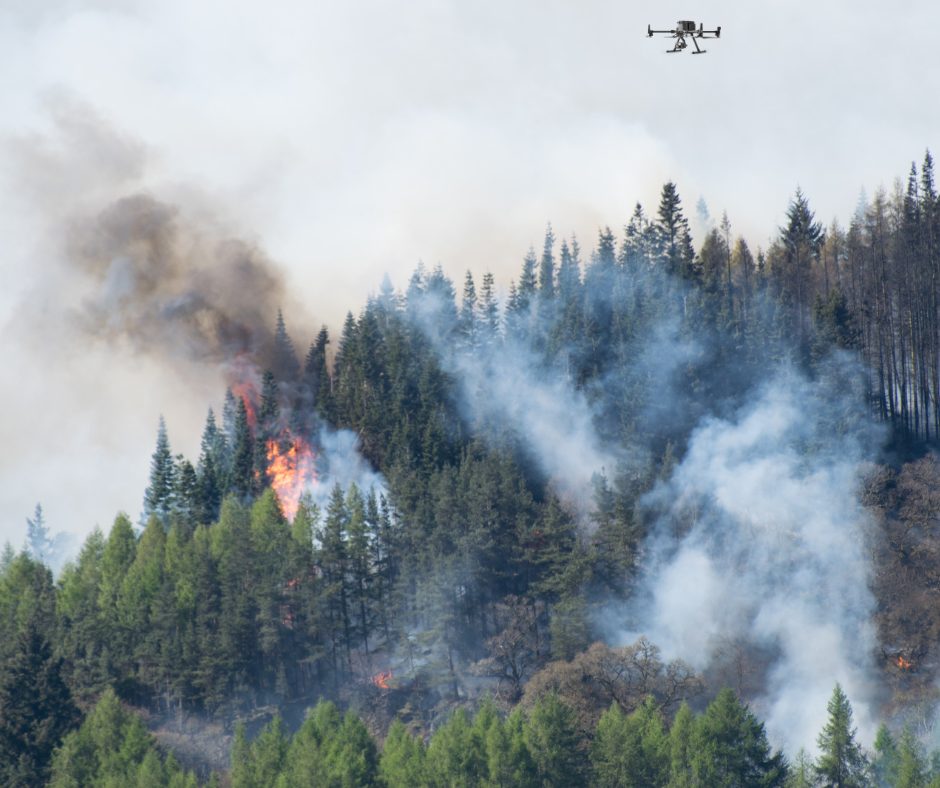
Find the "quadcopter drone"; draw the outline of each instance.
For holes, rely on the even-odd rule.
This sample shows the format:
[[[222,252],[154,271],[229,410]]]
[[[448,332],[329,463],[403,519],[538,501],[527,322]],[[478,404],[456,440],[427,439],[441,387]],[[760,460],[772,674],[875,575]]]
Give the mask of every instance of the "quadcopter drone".
[[[677,39],[675,46],[672,50],[667,50],[667,53],[679,52],[687,47],[685,36],[691,38],[696,50],[693,54],[704,54],[706,50],[700,49],[696,40],[698,38],[704,38],[713,34],[715,38],[720,38],[721,27],[719,26],[715,31],[705,31],[703,28],[703,22],[697,29],[694,21],[679,21],[676,29],[667,31],[653,31],[648,25],[648,37],[652,37],[654,34],[661,33],[668,34]]]

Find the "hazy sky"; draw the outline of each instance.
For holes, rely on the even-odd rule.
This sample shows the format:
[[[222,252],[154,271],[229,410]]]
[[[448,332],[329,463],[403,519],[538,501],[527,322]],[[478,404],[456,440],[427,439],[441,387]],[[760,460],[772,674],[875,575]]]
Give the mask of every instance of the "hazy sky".
[[[837,215],[845,225],[863,185],[870,194],[921,161],[926,147],[940,151],[940,61],[931,35],[940,22],[940,6],[933,2],[699,0],[640,2],[530,0],[293,2],[6,0],[0,4],[0,333],[0,538],[22,544],[26,518],[41,501],[52,529],[86,533],[96,522],[107,528],[120,508],[138,515],[160,412],[166,415],[172,447],[194,459],[206,407],[221,404],[217,370],[161,364],[120,347],[91,344],[62,330],[62,314],[82,303],[81,277],[71,278],[63,242],[68,228],[118,197],[143,191],[177,205],[188,221],[257,242],[284,270],[289,287],[309,319],[293,333],[303,349],[320,321],[335,327],[349,308],[356,312],[386,271],[400,288],[418,261],[440,263],[452,277],[492,270],[504,286],[550,220],[558,237],[576,232],[587,252],[603,224],[619,233],[638,199],[653,213],[663,181],[675,180],[689,215],[701,195],[715,217],[727,209],[734,231],[765,247],[799,184],[825,224]],[[707,56],[667,55],[665,38],[646,39],[645,26],[672,27],[680,17],[722,26],[722,40],[707,42]]]

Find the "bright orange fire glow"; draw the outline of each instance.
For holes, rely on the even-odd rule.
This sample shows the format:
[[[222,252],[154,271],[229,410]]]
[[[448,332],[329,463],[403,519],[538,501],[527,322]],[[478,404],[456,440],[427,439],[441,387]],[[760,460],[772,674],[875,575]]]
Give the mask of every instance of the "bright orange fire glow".
[[[267,440],[267,468],[272,487],[277,494],[287,518],[292,522],[299,507],[299,500],[307,484],[316,483],[315,460],[316,456],[309,444],[300,437],[293,438],[287,430],[284,440]],[[281,446],[289,441],[289,448],[282,453]]]
[[[898,667],[906,669],[911,667],[913,663],[905,659],[899,655],[897,658],[895,663]]]
[[[244,401],[246,409],[246,413],[250,431],[254,435],[257,425],[257,416],[254,401],[256,394],[255,390],[250,384],[238,382],[231,386],[233,394]]]
[[[390,669],[374,676],[373,676],[371,680],[374,685],[383,689],[390,689],[387,683],[392,677],[392,670]]]

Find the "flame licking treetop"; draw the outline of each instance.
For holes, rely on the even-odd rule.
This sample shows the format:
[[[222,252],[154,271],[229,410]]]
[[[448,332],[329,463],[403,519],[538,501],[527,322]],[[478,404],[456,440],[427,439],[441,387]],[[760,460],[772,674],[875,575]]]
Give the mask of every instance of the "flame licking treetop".
[[[291,436],[290,430],[286,430],[284,437],[277,440],[271,439],[266,442],[267,473],[271,484],[278,496],[286,516],[292,522],[298,510],[300,498],[307,485],[316,483],[315,455],[311,447],[303,438]],[[286,445],[286,450],[281,449]]]
[[[316,460],[318,456],[310,442],[286,426],[292,410],[289,400],[279,404],[279,392],[272,373],[258,374],[258,367],[241,355],[229,369],[231,379],[230,390],[244,405],[249,434],[259,446],[255,464],[254,478],[259,487],[270,486],[275,490],[287,519],[293,521],[299,507],[300,498],[307,486],[317,484]],[[262,381],[259,397],[258,379]]]

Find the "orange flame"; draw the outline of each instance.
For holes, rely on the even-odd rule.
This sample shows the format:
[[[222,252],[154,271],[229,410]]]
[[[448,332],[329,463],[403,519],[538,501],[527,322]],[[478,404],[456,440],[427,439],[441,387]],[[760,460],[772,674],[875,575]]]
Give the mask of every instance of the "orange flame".
[[[898,667],[905,669],[912,667],[912,662],[906,660],[901,656],[899,654],[895,662]]]
[[[290,448],[285,452],[281,451],[282,440],[267,440],[267,468],[272,487],[277,494],[288,520],[293,521],[299,507],[299,501],[306,485],[316,482],[315,454],[309,444],[301,437],[293,438],[287,430],[284,437],[290,442]]]
[[[391,669],[376,675],[371,678],[372,683],[376,686],[386,690],[390,689],[387,683],[392,677],[392,670]]]
[[[230,383],[230,387],[234,396],[243,400],[245,404],[250,431],[254,436],[257,425],[257,406],[259,398],[260,384],[260,373],[254,361],[247,354],[239,354],[229,362],[228,376]]]
[[[255,433],[257,426],[257,416],[254,401],[256,394],[252,386],[248,383],[243,383],[239,382],[232,385],[231,387],[234,395],[244,401],[249,429],[252,435]]]

